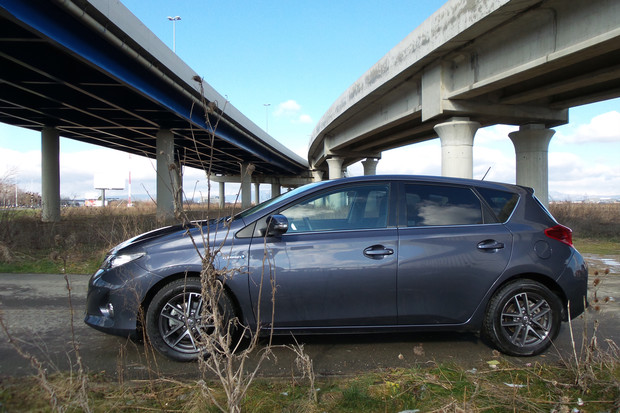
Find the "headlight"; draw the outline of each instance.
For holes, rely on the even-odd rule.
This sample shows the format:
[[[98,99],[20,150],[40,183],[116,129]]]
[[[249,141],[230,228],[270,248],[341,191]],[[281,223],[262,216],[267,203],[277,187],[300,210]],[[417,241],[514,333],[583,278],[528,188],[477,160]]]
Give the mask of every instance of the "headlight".
[[[102,266],[103,269],[109,269],[121,266],[140,258],[146,254],[144,253],[135,253],[133,254],[129,254],[109,255],[104,262]]]

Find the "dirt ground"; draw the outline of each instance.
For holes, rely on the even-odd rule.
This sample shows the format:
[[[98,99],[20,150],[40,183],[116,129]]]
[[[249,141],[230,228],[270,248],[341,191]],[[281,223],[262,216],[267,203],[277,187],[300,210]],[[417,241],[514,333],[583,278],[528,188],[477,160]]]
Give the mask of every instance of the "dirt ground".
[[[66,371],[75,367],[72,340],[72,331],[79,346],[83,362],[89,371],[118,376],[141,378],[154,374],[189,378],[200,377],[198,369],[187,364],[177,363],[146,351],[143,345],[96,331],[82,323],[89,275],[70,275],[73,309],[73,324],[69,310],[66,283],[63,275],[0,274],[0,313],[15,343],[44,362],[49,371]],[[436,362],[459,364],[469,368],[481,366],[498,355],[474,334],[434,333],[412,333],[408,334],[298,337],[299,342],[305,343],[305,351],[313,360],[315,372],[320,376],[351,376],[359,373]],[[529,363],[571,356],[574,342],[580,343],[583,335],[592,336],[596,324],[598,342],[604,345],[606,340],[620,343],[620,255],[610,256],[585,255],[590,267],[590,307],[584,315],[572,322],[573,335],[565,322],[553,348],[542,355],[532,358],[510,358],[513,363]],[[0,377],[30,375],[34,372],[28,361],[18,355],[4,333],[0,332]],[[293,352],[280,346],[274,350],[274,355],[260,368],[261,375],[267,377],[289,377],[295,368],[295,358]],[[277,338],[275,345],[290,345],[295,342],[290,338]]]

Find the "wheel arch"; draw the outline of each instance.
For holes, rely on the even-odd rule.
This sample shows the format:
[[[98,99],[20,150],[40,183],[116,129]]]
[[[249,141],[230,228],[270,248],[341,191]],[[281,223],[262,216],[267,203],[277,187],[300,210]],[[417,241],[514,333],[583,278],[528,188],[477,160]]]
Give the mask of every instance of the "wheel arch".
[[[562,304],[562,321],[567,321],[568,313],[567,309],[568,299],[565,293],[556,281],[549,277],[538,273],[529,272],[518,274],[504,280],[496,285],[491,294],[489,294],[489,298],[485,306],[485,314],[487,312],[492,299],[498,291],[500,291],[505,285],[518,280],[528,280],[540,283],[546,287],[559,298]]]
[[[156,283],[152,285],[145,295],[139,307],[139,313],[136,318],[138,335],[142,336],[143,320],[149,306],[156,294],[166,285],[180,279],[191,278],[196,278],[200,279],[200,272],[196,271],[186,271],[184,272],[177,272],[164,277]],[[236,296],[230,288],[224,282],[224,290],[228,295],[234,307],[235,314],[240,320],[244,320],[243,316],[243,312]]]

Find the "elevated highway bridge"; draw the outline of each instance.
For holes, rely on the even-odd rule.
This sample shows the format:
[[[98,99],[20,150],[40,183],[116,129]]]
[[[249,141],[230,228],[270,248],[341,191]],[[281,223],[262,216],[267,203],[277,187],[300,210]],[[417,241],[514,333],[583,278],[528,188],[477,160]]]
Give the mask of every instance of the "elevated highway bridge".
[[[519,125],[519,131],[510,134],[516,153],[517,183],[534,187],[540,199],[548,203],[547,149],[554,127],[568,122],[568,108],[620,96],[620,2],[613,0],[450,0],[372,67],[337,99],[316,125],[309,145],[308,160],[316,178],[339,178],[347,165],[363,160],[365,174],[373,174],[383,151],[436,138],[442,141],[442,175],[472,178],[472,149],[477,128],[497,124]]]
[[[0,122],[41,132],[42,146],[43,220],[58,221],[60,214],[59,173],[59,136],[157,159],[157,197],[158,215],[165,217],[173,213],[174,205],[182,191],[181,166],[188,166],[210,171],[214,180],[226,181],[231,176],[242,183],[242,204],[250,205],[251,181],[273,183],[272,192],[279,192],[280,185],[295,186],[309,181],[308,162],[271,137],[242,114],[180,59],[117,0],[0,0]]]

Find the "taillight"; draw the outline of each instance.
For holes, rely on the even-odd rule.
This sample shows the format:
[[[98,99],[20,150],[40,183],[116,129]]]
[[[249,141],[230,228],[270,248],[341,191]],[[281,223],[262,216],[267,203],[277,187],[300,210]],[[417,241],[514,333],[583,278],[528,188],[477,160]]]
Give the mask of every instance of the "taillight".
[[[545,229],[544,232],[546,236],[564,243],[570,246],[573,246],[572,239],[572,230],[565,226],[559,224],[552,227]]]

